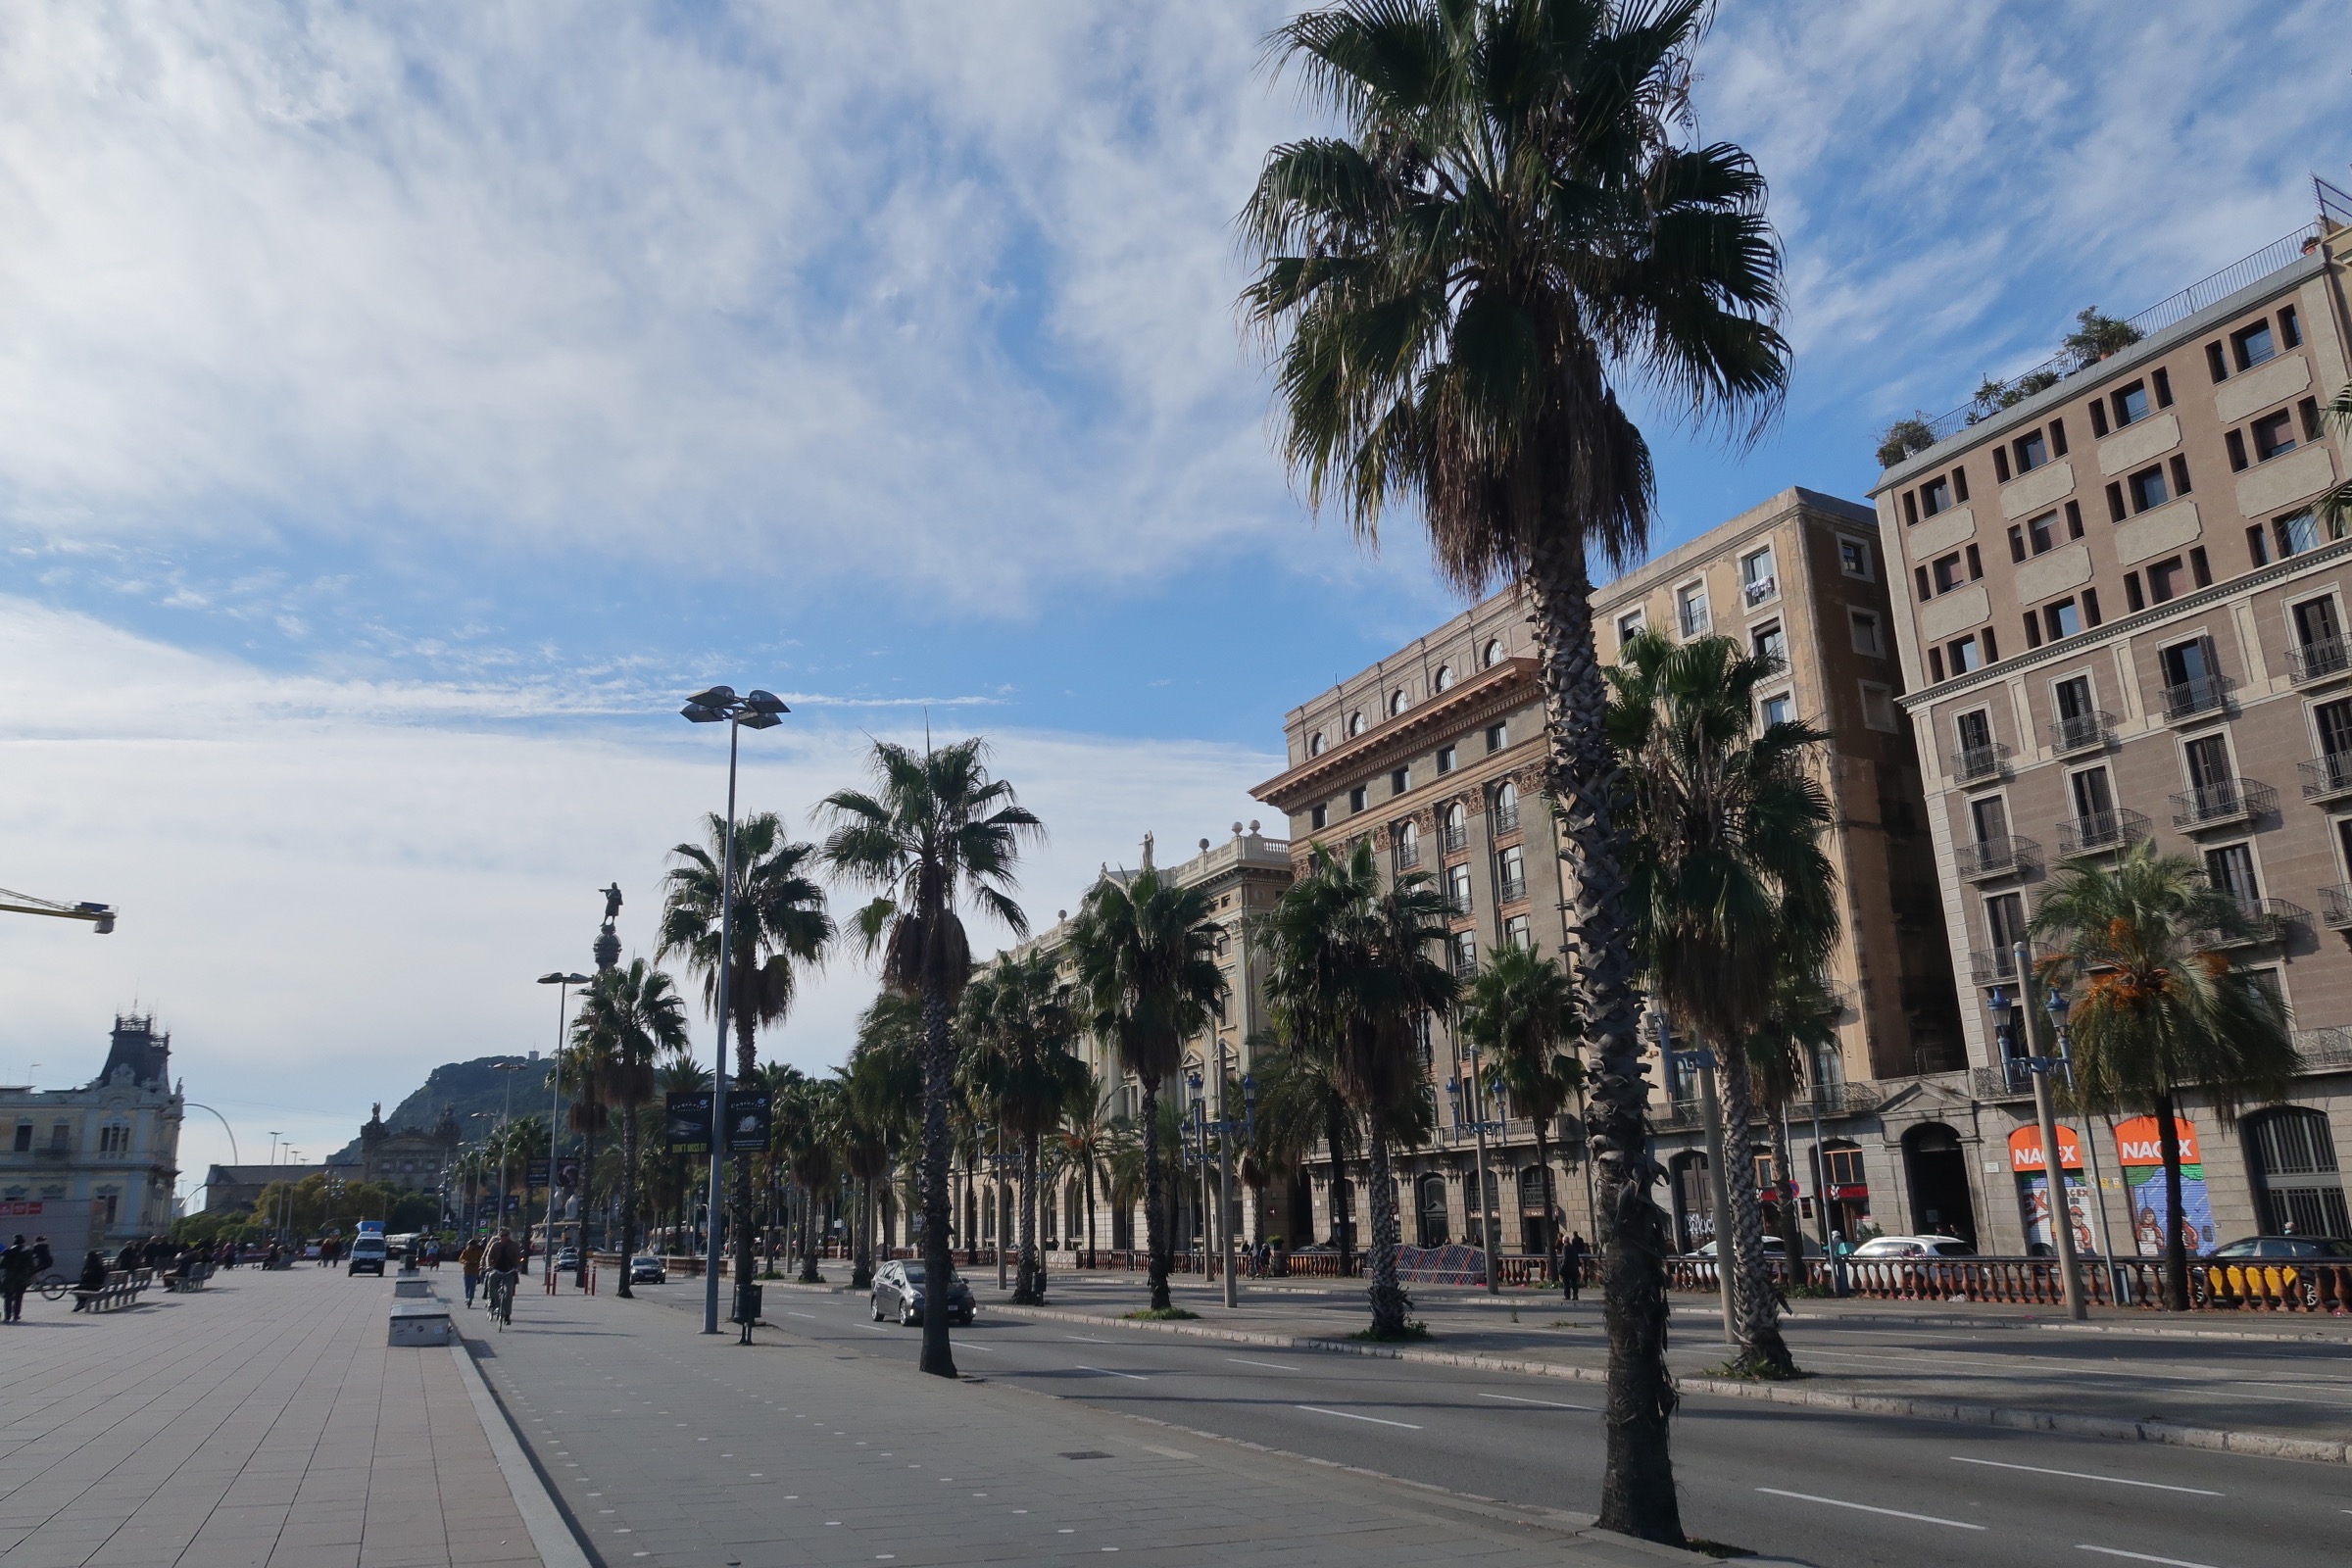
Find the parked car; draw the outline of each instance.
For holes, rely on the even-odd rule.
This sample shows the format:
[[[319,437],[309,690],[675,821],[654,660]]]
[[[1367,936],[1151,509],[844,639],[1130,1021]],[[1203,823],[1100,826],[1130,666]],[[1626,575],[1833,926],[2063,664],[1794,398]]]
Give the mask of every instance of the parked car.
[[[356,1275],[362,1272],[370,1272],[380,1277],[385,1273],[387,1250],[385,1239],[379,1234],[362,1234],[351,1243],[347,1274]]]
[[[1862,1243],[1851,1255],[1859,1259],[1939,1257],[1974,1257],[1977,1250],[1965,1241],[1955,1237],[1929,1235],[1913,1236],[1881,1236]]]
[[[1762,1237],[1764,1253],[1772,1257],[1780,1257],[1786,1254],[1783,1240],[1777,1233],[1767,1233]],[[1801,1236],[1800,1240],[1802,1254],[1808,1257],[1823,1256],[1821,1246],[1808,1236]],[[1684,1255],[1688,1256],[1713,1258],[1716,1254],[1717,1242],[1711,1241]]]
[[[662,1257],[652,1254],[640,1254],[631,1259],[630,1277],[632,1284],[649,1284],[665,1283],[665,1266]]]
[[[871,1295],[871,1315],[877,1323],[894,1314],[902,1325],[912,1326],[922,1321],[926,1292],[925,1264],[920,1261],[892,1261],[877,1269]],[[959,1276],[950,1275],[947,1298],[951,1321],[967,1326],[972,1322],[977,1307],[968,1284]]]
[[[2272,1259],[2310,1259],[2328,1261],[2352,1261],[2352,1242],[2328,1237],[2265,1235],[2242,1239],[2222,1245],[2205,1255],[2216,1260]]]
[[[555,1266],[559,1272],[576,1270],[579,1266],[579,1254],[577,1249],[572,1247],[565,1247],[558,1254]]]

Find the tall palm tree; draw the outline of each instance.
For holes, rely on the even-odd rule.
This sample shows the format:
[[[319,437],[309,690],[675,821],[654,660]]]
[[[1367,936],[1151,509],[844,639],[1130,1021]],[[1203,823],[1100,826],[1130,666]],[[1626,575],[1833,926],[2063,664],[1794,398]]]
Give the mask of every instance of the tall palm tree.
[[[1837,1047],[1836,1020],[1840,1008],[1816,966],[1800,965],[1777,975],[1761,1021],[1746,1041],[1745,1054],[1757,1099],[1769,1122],[1775,1164],[1782,1188],[1776,1226],[1792,1282],[1805,1279],[1803,1241],[1788,1128],[1788,1112],[1808,1084],[1818,1085],[1818,1063]]]
[[[1018,1142],[1020,1165],[1018,1266],[1012,1300],[1025,1305],[1045,1300],[1045,1280],[1037,1250],[1038,1181],[1042,1143],[1082,1090],[1091,1089],[1091,1075],[1071,1051],[1077,1025],[1053,954],[1038,950],[1021,958],[1005,954],[970,981],[961,1004],[966,1049],[961,1072],[969,1094],[987,1104],[992,1120]]]
[[[1261,1187],[1297,1178],[1320,1144],[1330,1159],[1334,1233],[1343,1278],[1347,1273],[1351,1232],[1338,1217],[1338,1194],[1346,1188],[1348,1163],[1361,1150],[1361,1125],[1335,1080],[1330,1062],[1281,1018],[1250,1041],[1259,1083],[1254,1141],[1244,1164],[1260,1172]],[[1292,1250],[1312,1243],[1312,1236],[1288,1238]]]
[[[1059,1129],[1054,1137],[1051,1166],[1054,1179],[1060,1182],[1075,1174],[1083,1195],[1085,1248],[1082,1267],[1095,1267],[1097,1200],[1108,1181],[1110,1160],[1116,1147],[1113,1102],[1101,1087],[1090,1069],[1086,1069],[1085,1084],[1074,1089]]]
[[[1313,506],[1333,499],[1368,542],[1392,501],[1421,512],[1442,576],[1470,594],[1512,579],[1530,596],[1550,744],[1547,790],[1561,811],[1576,910],[1581,1016],[1596,1071],[1588,1117],[1600,1181],[1612,1367],[1600,1525],[1667,1543],[1682,1539],[1667,1437],[1675,1396],[1664,1361],[1666,1219],[1654,1200],[1631,953],[1621,913],[1623,847],[1590,612],[1589,552],[1625,564],[1644,551],[1655,496],[1650,454],[1615,391],[1626,377],[1661,391],[1690,417],[1753,432],[1777,408],[1788,377],[1777,241],[1764,218],[1765,183],[1740,148],[1693,137],[1687,83],[1710,0],[1347,0],[1295,18],[1269,43],[1346,131],[1273,148],[1241,221],[1260,269],[1242,301],[1245,317],[1277,345],[1277,412],[1285,455]]]
[[[828,796],[822,807],[833,825],[823,853],[835,877],[877,890],[857,920],[868,953],[882,952],[886,983],[921,1003],[924,1039],[923,1191],[925,1272],[939,1287],[927,1292],[921,1370],[954,1378],[945,1282],[951,1277],[948,1117],[955,1061],[949,1022],[972,969],[961,908],[966,902],[1025,937],[1028,918],[1011,897],[1020,846],[1043,835],[1040,819],[1019,805],[1009,782],[989,775],[983,740],[974,738],[919,753],[894,743],[876,742],[869,760],[876,787],[870,792],[848,790]]]
[[[1402,874],[1385,891],[1369,841],[1363,841],[1343,863],[1319,843],[1311,848],[1307,872],[1283,893],[1255,934],[1266,963],[1268,1006],[1278,1031],[1298,1042],[1301,1053],[1328,1065],[1332,1083],[1365,1126],[1373,1233],[1367,1292],[1375,1340],[1404,1337],[1410,1303],[1397,1281],[1396,1252],[1400,1241],[1390,1156],[1399,1129],[1416,1121],[1423,1100],[1423,1029],[1452,1009],[1458,983],[1442,955],[1451,909],[1446,896],[1426,873]]]
[[[859,1254],[853,1271],[852,1289],[863,1290],[871,1285],[873,1234],[889,1190],[889,1178],[921,1121],[923,1105],[923,1038],[920,1006],[895,990],[885,988],[861,1017],[847,1073],[844,1163],[860,1187]]]
[[[1139,1079],[1151,1310],[1169,1310],[1170,1228],[1163,1210],[1159,1092],[1162,1082],[1183,1070],[1183,1042],[1208,1032],[1227,987],[1214,954],[1221,926],[1210,917],[1214,902],[1203,887],[1178,885],[1149,863],[1128,882],[1105,875],[1090,890],[1071,927],[1067,945],[1076,969],[1080,1004],[1097,1039],[1113,1048],[1124,1069]]]
[[[681,1058],[690,1048],[684,1004],[670,976],[638,957],[625,966],[600,972],[590,985],[572,1028],[573,1051],[582,1053],[588,1065],[581,1080],[592,1088],[600,1106],[617,1109],[622,1130],[621,1266],[617,1295],[630,1297],[629,1260],[635,1253],[638,1210],[639,1110],[654,1099],[657,1069],[664,1059]],[[593,1152],[583,1162],[584,1170],[593,1163]],[[583,1193],[582,1213],[587,1212],[588,1199]]]
[[[823,1283],[816,1263],[825,1229],[825,1202],[837,1182],[838,1082],[830,1079],[810,1079],[797,1074],[789,1095],[796,1102],[792,1116],[777,1119],[779,1127],[790,1129],[780,1151],[800,1194],[802,1205],[800,1283]]]
[[[1489,1088],[1532,1123],[1547,1206],[1554,1202],[1547,1128],[1569,1105],[1585,1081],[1584,1065],[1568,1049],[1577,1038],[1574,986],[1558,962],[1530,948],[1506,947],[1493,953],[1472,983],[1461,1012],[1460,1034],[1480,1049]]]
[[[1783,669],[1778,660],[1750,656],[1726,637],[1706,637],[1678,645],[1647,631],[1624,644],[1610,679],[1609,735],[1627,763],[1624,787],[1632,839],[1627,859],[1634,933],[1661,1003],[1679,1027],[1713,1048],[1720,1062],[1724,1148],[1708,1152],[1724,1170],[1731,1205],[1728,1252],[1719,1238],[1718,1266],[1735,1268],[1736,1368],[1750,1376],[1790,1377],[1796,1369],[1778,1326],[1780,1297],[1763,1245],[1748,1130],[1755,1108],[1744,1044],[1766,1016],[1775,977],[1790,967],[1817,969],[1837,932],[1835,874],[1819,842],[1832,818],[1828,798],[1807,766],[1827,736],[1808,725],[1784,720],[1755,733],[1757,688]]]
[[[2177,1111],[2183,1095],[2201,1094],[2227,1127],[2248,1101],[2283,1096],[2297,1065],[2289,1022],[2273,996],[2251,973],[2233,967],[2222,944],[2253,935],[2247,914],[2231,895],[2211,885],[2196,861],[2186,856],[2160,856],[2145,842],[2125,852],[2112,866],[2082,859],[2067,862],[2032,923],[2032,931],[2058,950],[2035,966],[2042,984],[2080,988],[2069,1014],[2075,1096],[2084,1110],[2145,1109],[2157,1118],[2168,1203],[2164,1304],[2177,1312],[2188,1309]]]

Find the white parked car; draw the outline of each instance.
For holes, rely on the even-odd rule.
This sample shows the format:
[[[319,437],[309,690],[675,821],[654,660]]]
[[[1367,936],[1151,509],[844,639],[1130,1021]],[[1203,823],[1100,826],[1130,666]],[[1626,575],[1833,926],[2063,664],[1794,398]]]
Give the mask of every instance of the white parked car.
[[[1879,1236],[1861,1244],[1851,1255],[1858,1259],[1937,1257],[1972,1257],[1978,1254],[1972,1245],[1956,1237],[1925,1235],[1921,1236]]]

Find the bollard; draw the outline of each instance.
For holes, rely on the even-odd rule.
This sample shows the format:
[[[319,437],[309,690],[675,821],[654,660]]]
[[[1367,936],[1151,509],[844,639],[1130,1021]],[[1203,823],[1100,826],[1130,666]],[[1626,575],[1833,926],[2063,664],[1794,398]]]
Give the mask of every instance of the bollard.
[[[591,1261],[587,1274],[587,1294],[591,1296],[597,1295],[597,1269],[595,1263]]]

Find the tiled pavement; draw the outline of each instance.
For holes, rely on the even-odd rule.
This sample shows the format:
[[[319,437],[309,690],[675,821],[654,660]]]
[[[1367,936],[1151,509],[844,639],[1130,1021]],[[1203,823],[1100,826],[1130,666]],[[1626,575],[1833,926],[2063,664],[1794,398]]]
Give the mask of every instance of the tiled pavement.
[[[151,1291],[136,1307],[93,1316],[31,1297],[24,1324],[0,1327],[0,1568],[484,1568],[540,1563],[450,1350],[385,1346],[391,1283],[303,1265],[283,1274],[241,1268],[218,1275],[209,1290],[184,1297]]]
[[[761,1326],[756,1347],[699,1334],[699,1315],[656,1302],[526,1296],[514,1330],[485,1336],[479,1316],[463,1322],[483,1356],[482,1368],[593,1550],[605,1564],[756,1568],[809,1564],[1033,1562],[1225,1560],[1379,1568],[1466,1560],[1505,1568],[1570,1564],[1662,1567],[1701,1561],[1693,1555],[1583,1532],[1584,1519],[1492,1504],[1173,1430],[983,1381],[942,1382],[896,1360],[845,1354],[782,1329]]]

